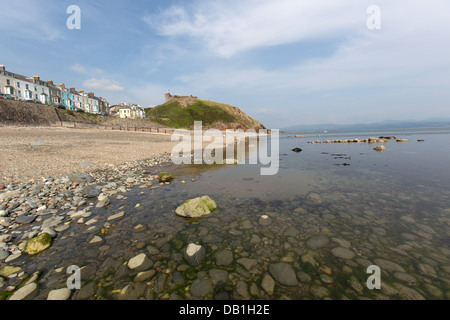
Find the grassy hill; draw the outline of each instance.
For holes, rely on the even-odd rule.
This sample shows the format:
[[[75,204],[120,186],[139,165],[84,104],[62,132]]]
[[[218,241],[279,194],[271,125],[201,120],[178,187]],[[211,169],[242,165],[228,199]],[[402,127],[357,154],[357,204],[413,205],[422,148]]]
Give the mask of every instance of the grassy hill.
[[[175,128],[193,129],[194,121],[201,121],[204,129],[214,128],[222,130],[227,129],[264,129],[265,127],[260,123],[246,114],[238,108],[230,105],[211,101],[196,99],[190,99],[186,101],[183,99],[176,99],[155,107],[146,109],[146,115],[152,117],[157,122],[164,125]]]

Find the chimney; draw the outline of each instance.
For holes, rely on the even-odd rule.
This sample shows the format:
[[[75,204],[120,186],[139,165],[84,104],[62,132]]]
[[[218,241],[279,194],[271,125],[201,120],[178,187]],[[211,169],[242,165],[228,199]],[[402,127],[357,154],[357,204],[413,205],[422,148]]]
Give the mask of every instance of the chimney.
[[[84,93],[84,91],[85,90],[81,89],[80,88],[79,93]]]
[[[65,84],[63,83],[62,82],[59,86],[64,89],[65,89]]]
[[[91,98],[94,98],[94,93],[90,92],[89,94],[88,92],[88,96]]]
[[[49,85],[55,86],[54,85],[54,84],[52,80],[48,80],[47,83]]]
[[[6,71],[6,70],[4,65],[0,65],[0,71]]]
[[[39,82],[40,78],[39,76],[33,76],[34,83],[35,83]]]

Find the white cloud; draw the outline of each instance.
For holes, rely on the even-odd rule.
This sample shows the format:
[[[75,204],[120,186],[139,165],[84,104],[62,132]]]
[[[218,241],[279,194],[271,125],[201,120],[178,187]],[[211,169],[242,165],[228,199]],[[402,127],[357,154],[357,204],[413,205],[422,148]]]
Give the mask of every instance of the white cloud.
[[[70,69],[71,70],[78,73],[82,74],[86,74],[88,73],[87,69],[83,66],[77,63],[78,64],[75,64],[69,67]]]
[[[145,20],[162,35],[174,37],[188,37],[203,44],[210,50],[220,56],[228,58],[240,52],[261,47],[290,43],[314,37],[340,33],[365,27],[366,9],[359,0],[337,1],[332,0],[312,1],[286,0],[235,0],[225,1],[211,0],[213,1],[198,2],[191,10],[178,6],[173,6],[160,13],[146,17]]]
[[[94,90],[100,90],[116,92],[124,90],[125,89],[116,82],[105,78],[99,79],[95,78],[91,78],[82,82],[83,87]]]

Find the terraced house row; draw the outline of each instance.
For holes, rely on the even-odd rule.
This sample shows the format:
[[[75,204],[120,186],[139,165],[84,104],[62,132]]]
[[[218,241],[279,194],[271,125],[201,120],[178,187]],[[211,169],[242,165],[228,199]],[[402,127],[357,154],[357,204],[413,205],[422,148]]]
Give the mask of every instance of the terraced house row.
[[[108,114],[110,105],[105,98],[97,97],[91,92],[84,92],[84,90],[75,90],[75,86],[67,88],[64,83],[59,84],[58,86],[54,84],[52,80],[45,81],[41,80],[39,76],[28,77],[15,73],[7,71],[4,65],[0,65],[0,93],[7,95],[10,98],[16,100],[31,101],[55,106],[59,105],[63,105],[67,110],[82,111],[89,113],[100,114]]]

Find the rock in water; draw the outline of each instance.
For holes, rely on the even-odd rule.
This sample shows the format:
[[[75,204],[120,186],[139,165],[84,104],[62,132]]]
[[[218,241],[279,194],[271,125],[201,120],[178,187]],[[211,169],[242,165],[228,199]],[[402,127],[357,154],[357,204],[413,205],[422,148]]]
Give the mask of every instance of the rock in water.
[[[188,200],[183,204],[176,209],[176,214],[183,217],[194,218],[202,217],[209,214],[217,208],[216,202],[207,196],[200,197]]]
[[[47,300],[68,300],[71,294],[71,290],[67,288],[60,288],[62,289],[57,289],[50,291],[48,295]]]
[[[19,289],[15,292],[13,294],[10,298],[9,300],[20,300],[33,299],[34,297],[37,293],[37,284],[35,283],[31,283],[29,284],[24,286]]]
[[[313,202],[313,203],[318,205],[323,203],[323,201],[319,194],[315,193],[310,193],[307,197],[307,199]]]
[[[187,262],[192,265],[197,265],[204,259],[206,251],[205,248],[200,245],[197,245],[193,243],[190,243],[184,253],[184,257]]]
[[[344,259],[352,259],[355,255],[352,251],[346,248],[340,247],[336,247],[331,250],[331,253],[336,257]]]
[[[98,197],[98,202],[96,206],[97,208],[101,208],[104,207],[110,203],[110,202],[108,197],[102,193]]]
[[[142,271],[148,269],[153,266],[153,261],[148,258],[145,253],[142,253],[130,259],[127,265],[129,269],[137,271]]]
[[[292,150],[292,151],[297,152],[297,153],[302,151],[302,149],[297,147],[293,149]]]
[[[381,145],[374,147],[373,150],[378,151],[385,151],[385,149],[386,149],[384,145]]]
[[[161,172],[158,177],[158,180],[161,182],[171,182],[173,179],[173,175],[169,173],[165,172]]]
[[[47,233],[42,233],[37,236],[27,241],[25,245],[25,250],[28,254],[33,255],[41,252],[45,250],[51,246],[52,240],[51,236]]]
[[[294,286],[298,284],[298,282],[296,278],[296,275],[292,267],[288,264],[283,262],[279,262],[279,263],[269,265],[269,271],[273,278],[279,283],[286,286]]]

